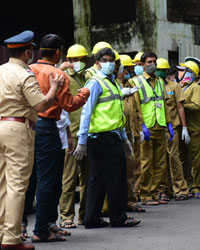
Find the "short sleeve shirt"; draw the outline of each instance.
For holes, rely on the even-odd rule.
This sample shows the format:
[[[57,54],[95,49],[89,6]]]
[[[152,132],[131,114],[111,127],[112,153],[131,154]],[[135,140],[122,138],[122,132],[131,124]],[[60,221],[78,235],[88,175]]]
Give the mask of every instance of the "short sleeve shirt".
[[[180,123],[179,115],[178,114],[177,103],[182,102],[185,100],[184,95],[180,86],[176,83],[169,80],[168,80],[166,85],[165,85],[167,96],[168,97],[166,101],[169,111],[171,119],[172,124],[175,128],[176,127],[181,124]]]
[[[33,121],[37,121],[37,112],[32,107],[46,99],[39,86],[34,74],[26,64],[22,61],[14,58],[10,58],[8,63],[6,63],[0,66],[0,117],[24,117],[29,119]]]

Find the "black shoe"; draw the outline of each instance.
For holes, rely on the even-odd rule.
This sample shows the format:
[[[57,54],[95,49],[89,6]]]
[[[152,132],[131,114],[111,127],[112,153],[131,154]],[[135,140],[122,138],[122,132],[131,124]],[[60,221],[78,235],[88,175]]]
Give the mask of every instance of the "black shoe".
[[[106,221],[102,220],[98,223],[94,223],[88,224],[85,223],[85,228],[88,229],[93,228],[97,228],[108,227],[110,224]]]

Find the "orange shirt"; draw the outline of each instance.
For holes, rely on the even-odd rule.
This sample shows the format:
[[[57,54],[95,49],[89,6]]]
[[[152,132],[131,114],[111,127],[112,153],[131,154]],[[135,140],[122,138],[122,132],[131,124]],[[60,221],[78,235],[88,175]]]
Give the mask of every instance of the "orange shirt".
[[[70,112],[74,111],[83,106],[89,96],[89,92],[88,88],[83,88],[76,96],[72,96],[72,95],[69,89],[69,80],[66,74],[61,70],[55,67],[53,63],[48,61],[42,60],[37,60],[39,61],[35,64],[30,65],[31,69],[34,73],[41,89],[43,93],[43,94],[47,94],[50,88],[49,77],[51,72],[52,74],[53,72],[54,78],[56,73],[60,76],[62,74],[64,78],[64,82],[57,92],[55,100],[50,108],[44,112],[38,114],[42,117],[50,118],[54,118],[59,121],[62,110],[62,109],[67,110],[65,111]]]

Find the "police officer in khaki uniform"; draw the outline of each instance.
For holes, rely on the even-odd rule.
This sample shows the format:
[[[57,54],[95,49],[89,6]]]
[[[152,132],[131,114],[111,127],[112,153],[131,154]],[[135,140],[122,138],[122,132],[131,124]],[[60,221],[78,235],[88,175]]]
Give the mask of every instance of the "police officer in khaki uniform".
[[[199,66],[193,61],[188,61],[180,65],[186,69],[179,74],[179,79],[181,76],[180,83],[184,94],[185,100],[184,106],[186,114],[186,119],[189,133],[191,140],[189,147],[191,157],[192,165],[192,175],[193,179],[192,186],[192,192],[196,198],[200,198],[200,142],[199,144],[200,138],[200,97],[199,99],[200,93],[200,86],[195,82],[195,78],[199,76]]]
[[[182,166],[179,155],[179,131],[182,138],[187,145],[190,141],[190,138],[187,129],[186,125],[186,121],[183,103],[185,99],[180,86],[176,83],[170,80],[167,76],[171,74],[169,68],[170,68],[169,64],[167,60],[163,58],[157,58],[157,68],[156,75],[162,78],[165,82],[165,86],[168,98],[166,102],[167,102],[168,108],[170,112],[171,119],[174,131],[174,138],[170,143],[167,139],[168,164],[168,171],[166,170],[166,175],[163,179],[161,189],[161,199],[165,200],[169,200],[170,188],[170,182],[172,185],[173,193],[175,200],[179,201],[188,199],[188,195],[189,189],[186,180],[185,180]]]
[[[80,199],[80,204],[78,222],[79,226],[83,224],[85,212],[86,190],[88,178],[89,170],[89,166],[88,161],[86,155],[80,162],[72,155],[66,155],[63,175],[62,186],[63,191],[60,200],[60,216],[61,218],[60,227],[65,228],[75,228],[76,224],[73,222],[75,214],[75,192],[77,184],[78,177],[79,175]],[[77,44],[71,46],[68,50],[67,55],[68,62],[72,65],[73,69],[68,67],[65,72],[69,78],[70,84],[70,90],[73,95],[77,94],[78,89],[84,87],[85,83],[85,76],[86,57],[88,54],[84,46]],[[70,128],[72,134],[73,140],[74,145],[76,146],[78,141],[77,134],[79,129],[80,119],[82,109],[81,108],[76,111],[69,114],[69,118],[71,123]]]
[[[33,129],[37,120],[37,112],[43,112],[50,107],[54,100],[57,91],[62,80],[57,77],[53,79],[51,75],[50,80],[51,87],[46,96],[43,95],[34,75],[31,71],[27,64],[33,57],[33,47],[34,45],[32,41],[34,34],[32,31],[25,31],[4,41],[7,45],[11,56],[8,63],[0,66],[0,151],[0,181],[1,185],[0,192],[0,239],[1,249],[11,249],[15,250],[36,249],[31,245],[24,245],[21,241],[20,232],[21,234],[21,224],[23,212],[25,196],[33,166],[34,143],[35,133]]]

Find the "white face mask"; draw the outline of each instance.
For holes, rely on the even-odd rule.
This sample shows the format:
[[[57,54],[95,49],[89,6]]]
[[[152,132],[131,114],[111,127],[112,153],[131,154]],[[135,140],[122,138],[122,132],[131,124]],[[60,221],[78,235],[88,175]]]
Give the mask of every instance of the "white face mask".
[[[29,50],[29,51],[32,55],[30,59],[27,54],[28,59],[27,63],[28,65],[32,63],[34,58],[34,54],[33,51]]]
[[[86,64],[80,61],[76,61],[78,62],[74,62],[72,63],[74,67],[74,71],[77,72],[78,72],[82,71],[85,67]]]

